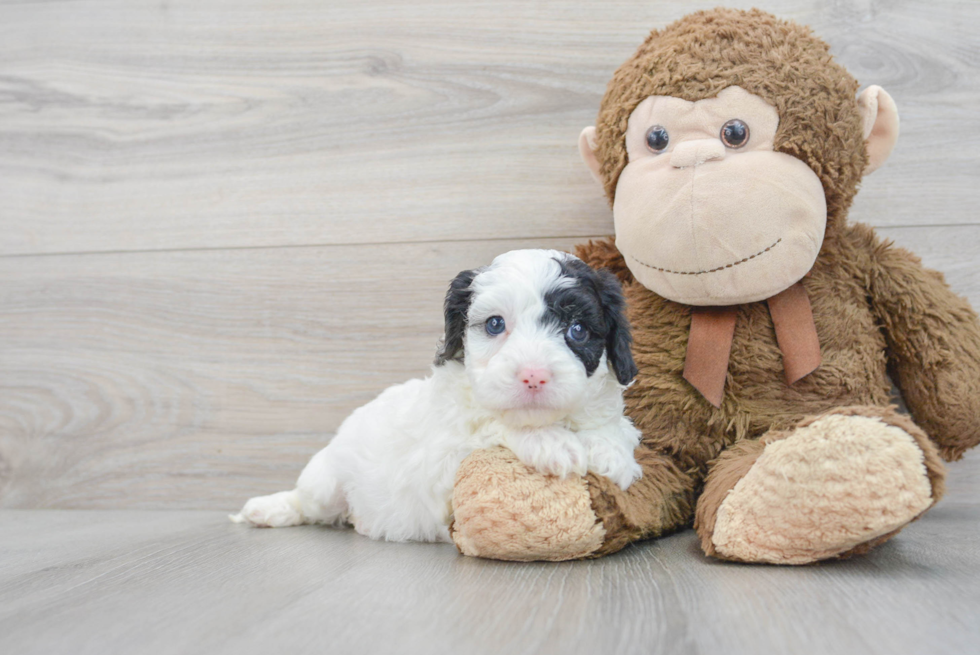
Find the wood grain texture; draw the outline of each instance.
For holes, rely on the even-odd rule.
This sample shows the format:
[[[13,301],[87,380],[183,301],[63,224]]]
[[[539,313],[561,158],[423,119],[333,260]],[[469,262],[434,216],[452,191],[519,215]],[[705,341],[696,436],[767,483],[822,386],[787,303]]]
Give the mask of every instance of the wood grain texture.
[[[650,29],[717,0],[617,2],[570,0],[549,3],[440,1],[421,5],[391,1],[225,0],[128,3],[117,0],[0,2],[0,254],[17,254],[601,235],[611,230],[609,210],[575,152],[578,132],[593,121],[605,83]],[[750,0],[729,5],[761,7],[813,26],[862,84],[881,83],[894,95],[902,114],[903,136],[889,164],[866,182],[854,214],[877,225],[976,224],[979,137],[980,50],[975,46],[980,4],[972,0],[898,1]]]
[[[313,526],[263,531],[229,523],[223,514],[211,512],[0,510],[0,651],[25,655],[36,653],[236,653],[406,653],[623,653],[837,654],[975,653],[980,634],[977,610],[980,605],[980,509],[976,477],[972,484],[959,480],[945,502],[886,545],[861,558],[804,567],[749,566],[706,560],[691,531],[632,547],[601,560],[565,563],[505,563],[462,557],[450,545],[376,543],[349,531]],[[962,464],[978,472],[980,459],[972,452]]]

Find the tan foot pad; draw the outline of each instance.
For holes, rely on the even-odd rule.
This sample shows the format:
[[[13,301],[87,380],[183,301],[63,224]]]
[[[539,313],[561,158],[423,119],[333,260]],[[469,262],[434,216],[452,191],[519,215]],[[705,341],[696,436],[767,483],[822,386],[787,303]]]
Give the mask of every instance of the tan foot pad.
[[[897,530],[927,509],[933,500],[922,451],[908,432],[875,418],[862,416],[828,415],[800,428],[786,439],[770,443],[746,475],[738,482],[719,507],[712,540],[719,556],[735,560],[789,564],[804,564],[838,555],[881,535]]]
[[[595,551],[603,544],[605,533],[592,508],[590,494],[585,479],[577,476],[562,479],[541,474],[521,463],[508,449],[495,448],[475,452],[464,461],[457,474],[453,500],[454,517],[453,540],[463,554],[494,559],[527,561],[538,560],[559,561],[584,557]]]

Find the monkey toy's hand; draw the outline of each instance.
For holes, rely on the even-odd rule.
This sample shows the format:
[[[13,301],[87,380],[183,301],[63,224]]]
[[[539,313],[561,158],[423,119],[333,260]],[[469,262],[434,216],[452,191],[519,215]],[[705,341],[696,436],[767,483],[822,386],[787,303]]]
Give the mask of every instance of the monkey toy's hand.
[[[454,521],[450,529],[455,543],[463,554],[496,559],[527,561],[538,560],[559,561],[586,557],[596,552],[604,543],[605,531],[592,506],[588,478],[575,475],[563,478],[545,474],[525,464],[511,450],[501,447],[475,451],[465,459],[457,473],[453,498]]]

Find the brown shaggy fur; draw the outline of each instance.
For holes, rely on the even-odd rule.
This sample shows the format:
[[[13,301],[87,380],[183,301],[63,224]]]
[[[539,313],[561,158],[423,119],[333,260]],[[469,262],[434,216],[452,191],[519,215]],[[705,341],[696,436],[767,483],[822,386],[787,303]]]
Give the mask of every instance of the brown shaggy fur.
[[[781,116],[774,149],[801,159],[819,176],[827,196],[828,222],[825,242],[810,275],[804,278],[824,359],[818,370],[790,387],[783,381],[783,363],[765,302],[740,305],[722,406],[715,409],[682,378],[692,310],[656,295],[634,281],[611,240],[580,247],[577,255],[594,266],[610,268],[623,280],[633,328],[635,358],[640,374],[627,392],[627,412],[644,434],[637,455],[645,476],[624,493],[604,477],[588,476],[594,511],[606,528],[606,541],[596,555],[612,552],[634,540],[663,534],[690,524],[707,474],[716,469],[723,478],[697,518],[709,554],[713,514],[722,498],[762,451],[760,445],[746,441],[784,434],[808,417],[849,408],[889,407],[890,371],[921,431],[908,420],[906,428],[922,445],[935,499],[942,493],[943,468],[925,434],[946,460],[956,459],[980,441],[980,325],[967,302],[950,291],[939,274],[923,269],[913,254],[880,240],[868,226],[846,224],[846,215],[867,160],[856,98],[857,82],[829,56],[827,45],[804,28],[760,12],[722,9],[692,14],[653,34],[615,74],[604,97],[597,123],[597,151],[608,197],[613,200],[619,175],[627,161],[623,137],[630,113],[642,99],[654,94],[678,96],[691,101],[712,97],[727,86],[738,85],[774,104]],[[860,553],[875,544],[868,542],[853,550]]]

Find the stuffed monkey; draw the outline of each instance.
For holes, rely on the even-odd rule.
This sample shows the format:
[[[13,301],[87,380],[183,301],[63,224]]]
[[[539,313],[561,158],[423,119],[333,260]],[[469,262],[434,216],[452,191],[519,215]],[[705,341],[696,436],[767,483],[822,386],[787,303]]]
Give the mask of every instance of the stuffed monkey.
[[[716,10],[694,13],[651,35],[614,75],[601,104],[596,126],[582,132],[579,150],[612,204],[616,238],[580,247],[577,254],[593,266],[610,268],[624,282],[639,374],[626,395],[627,412],[644,436],[635,454],[644,476],[625,491],[598,475],[560,479],[535,473],[502,448],[475,452],[461,465],[455,485],[453,539],[463,554],[510,560],[561,560],[609,554],[636,540],[656,537],[693,524],[706,555],[736,561],[799,564],[862,553],[890,538],[941,498],[945,473],[941,459],[954,460],[980,441],[980,325],[967,302],[950,291],[940,274],[924,269],[914,255],[879,238],[871,228],[845,220],[860,179],[885,162],[898,136],[898,112],[889,94],[874,85],[857,96],[858,82],[830,57],[828,46],[803,27],[759,11]],[[890,406],[890,376],[901,391],[912,418]]]

